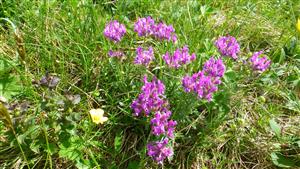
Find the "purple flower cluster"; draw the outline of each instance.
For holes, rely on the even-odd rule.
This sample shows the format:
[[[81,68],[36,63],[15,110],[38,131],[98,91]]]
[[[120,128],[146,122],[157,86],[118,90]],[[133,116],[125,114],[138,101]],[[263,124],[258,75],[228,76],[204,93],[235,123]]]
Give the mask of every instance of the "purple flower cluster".
[[[106,26],[104,30],[104,36],[115,42],[115,43],[120,41],[125,34],[126,33],[126,29],[124,25],[119,23],[118,21],[114,20],[110,22],[106,25]]]
[[[170,111],[166,109],[162,111],[163,112],[158,111],[154,114],[154,118],[151,119],[151,121],[152,133],[157,136],[163,135],[167,135],[167,137],[172,138],[174,137],[174,130],[177,123],[176,121],[170,120],[169,119],[171,115],[171,111]]]
[[[161,40],[165,40],[172,41],[175,43],[177,40],[177,36],[175,32],[175,30],[172,25],[168,25],[162,22],[161,22],[157,24],[155,22],[152,18],[152,17],[149,16],[145,18],[139,18],[135,23],[134,27],[134,31],[138,33],[138,36],[153,36],[153,37]]]
[[[225,66],[222,60],[223,59],[215,59],[212,57],[207,61],[206,61],[203,67],[203,71],[207,76],[211,77],[215,84],[221,84],[221,82],[220,77],[221,79],[224,75],[226,67]]]
[[[116,57],[120,58],[120,57],[124,56],[124,55],[123,51],[114,51],[110,50],[108,54],[110,57]]]
[[[175,34],[175,30],[172,25],[166,25],[165,23],[161,22],[161,23],[154,25],[152,29],[153,33],[153,36],[158,39],[163,40],[165,39],[166,40],[170,41],[171,41],[171,39],[174,44],[177,40],[177,35]]]
[[[147,145],[148,155],[154,159],[157,163],[162,163],[164,159],[172,155],[173,153],[172,149],[168,147],[169,142],[168,138],[174,138],[174,133],[175,127],[178,123],[175,121],[170,119],[172,112],[167,108],[169,107],[168,103],[164,98],[165,87],[163,83],[159,80],[154,77],[152,81],[148,83],[147,76],[144,76],[144,85],[141,90],[142,90],[137,99],[132,102],[131,107],[134,111],[134,115],[137,116],[141,115],[142,113],[146,116],[149,116],[152,111],[154,113],[153,117],[150,121],[152,134],[159,137],[162,136],[165,138],[163,141],[158,141],[152,142]]]
[[[154,55],[153,48],[151,47],[148,48],[148,50],[143,50],[143,48],[139,47],[136,50],[136,55],[137,53],[134,63],[136,64],[145,65],[145,66],[149,65],[150,61],[152,61],[154,59]]]
[[[152,82],[148,82],[147,80],[147,76],[144,76],[144,86],[142,87],[142,91],[139,95],[137,99],[132,102],[131,107],[134,111],[134,115],[136,116],[140,116],[142,112],[143,113],[147,116],[149,115],[151,111],[160,111],[163,106],[168,103],[164,99],[165,95],[164,97],[165,88],[164,84],[159,80],[155,78],[153,78]]]
[[[220,53],[224,56],[228,56],[234,58],[232,59],[237,59],[238,56],[237,55],[240,51],[240,47],[237,41],[234,37],[230,36],[224,36],[220,37],[216,40],[215,45],[218,49]]]
[[[225,65],[223,63],[221,59],[215,60],[212,56],[204,65],[203,70],[190,76],[186,75],[188,76],[183,77],[182,82],[183,87],[186,92],[190,92],[192,91],[196,93],[197,93],[198,97],[206,99],[207,101],[211,101],[212,97],[212,94],[218,90],[218,86],[221,82],[220,78],[224,76],[225,69]]]
[[[201,71],[197,73],[196,73],[191,76],[185,76],[182,80],[182,84],[184,88],[185,91],[188,92],[194,91],[198,96],[199,98],[203,98],[209,101],[211,101],[213,92],[217,91],[217,87],[215,83],[214,85],[212,78],[209,76],[204,75],[204,73],[205,72]]]
[[[169,147],[167,147],[169,141],[168,138],[166,138],[161,141],[158,141],[150,143],[147,146],[147,152],[148,156],[152,157],[157,163],[162,164],[165,158],[169,157],[173,155],[173,150]]]
[[[258,51],[260,52],[254,52],[254,53],[250,59],[250,63],[252,67],[253,70],[255,70],[263,72],[270,66],[271,62],[266,56],[260,57],[259,56],[263,54],[263,51]]]
[[[174,56],[170,56],[169,52],[167,52],[164,56],[163,54],[163,58],[166,63],[169,67],[175,68],[179,68],[181,65],[190,63],[196,59],[196,57],[195,53],[191,54],[190,56],[189,51],[187,44],[181,49],[176,49],[173,55]]]
[[[152,18],[152,17],[149,16],[145,18],[139,18],[135,23],[134,27],[134,31],[138,33],[138,36],[145,36],[152,35],[152,29],[155,24],[155,22]]]

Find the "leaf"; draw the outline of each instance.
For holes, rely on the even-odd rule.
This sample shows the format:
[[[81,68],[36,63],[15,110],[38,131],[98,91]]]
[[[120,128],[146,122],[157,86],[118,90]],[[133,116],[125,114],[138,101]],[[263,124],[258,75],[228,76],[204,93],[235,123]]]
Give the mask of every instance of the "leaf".
[[[279,136],[280,138],[281,132],[281,126],[273,119],[272,118],[269,122],[271,128],[278,138]]]
[[[122,132],[119,132],[116,136],[114,140],[114,147],[117,152],[120,152],[122,144]]]
[[[80,161],[79,159],[76,164],[76,167],[79,169],[86,169],[90,168],[90,167],[81,162]]]
[[[279,153],[277,153],[273,152],[272,154],[271,152],[271,157],[272,161],[276,166],[286,168],[295,167],[295,164],[296,162],[292,160],[291,159],[284,156]]]
[[[75,161],[80,159],[81,153],[81,152],[71,145],[70,147],[65,147],[61,145],[60,144],[59,156],[62,158],[64,158]]]
[[[286,58],[286,54],[283,48],[282,47],[280,57],[278,63],[282,63],[285,59]]]
[[[13,67],[11,64],[4,60],[0,60],[0,96],[4,97],[8,100],[12,97],[10,96],[16,95],[20,90],[20,85],[18,84],[19,80],[18,76],[13,76],[14,74],[12,73]]]
[[[139,169],[140,168],[139,163],[138,161],[130,161],[127,168],[130,169]]]

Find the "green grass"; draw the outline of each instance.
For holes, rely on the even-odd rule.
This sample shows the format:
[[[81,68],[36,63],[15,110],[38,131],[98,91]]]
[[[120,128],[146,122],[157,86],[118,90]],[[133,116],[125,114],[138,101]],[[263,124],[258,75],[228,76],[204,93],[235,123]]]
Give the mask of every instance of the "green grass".
[[[126,1],[92,0],[83,1],[72,0],[34,1],[0,1],[0,18],[8,18],[18,29],[13,31],[11,24],[4,20],[0,20],[0,95],[8,99],[6,107],[15,107],[10,112],[15,132],[5,123],[0,121],[0,168],[158,168],[162,168],[146,155],[146,144],[151,139],[149,119],[133,117],[130,105],[140,92],[142,75],[157,76],[166,85],[166,96],[170,103],[173,114],[172,118],[178,122],[174,146],[174,156],[165,162],[163,168],[232,168],[236,169],[247,168],[276,168],[284,167],[295,168],[300,167],[300,56],[299,32],[295,28],[296,21],[300,14],[300,2],[296,0],[234,0],[230,1],[222,0],[188,1],[130,0]],[[235,36],[241,45],[241,58],[249,58],[251,52],[263,50],[272,61],[271,68],[260,75],[255,75],[245,65],[237,64],[229,59],[225,59],[227,70],[223,82],[211,103],[204,102],[183,91],[179,80],[185,74],[199,71],[206,60],[213,55],[219,55],[213,44],[215,39],[219,36],[228,34]],[[158,42],[151,39],[142,44],[133,29],[133,24],[137,18],[150,15],[157,20],[162,20],[174,26],[179,40],[177,44]],[[174,70],[166,68],[160,56],[167,51],[171,51],[185,44],[189,45],[190,52],[196,52],[197,60],[185,68]],[[105,24],[114,18],[126,25],[127,34],[119,44],[110,43],[103,35]],[[152,45],[155,49],[155,61],[148,70],[142,66],[133,65],[137,45],[147,46]],[[93,108],[103,108],[109,121],[100,126],[91,122],[88,111]],[[52,89],[40,86],[36,83],[47,73],[60,78],[58,86]],[[126,59],[121,61],[107,56],[109,49],[126,49]],[[74,104],[65,96],[78,94],[82,97],[78,104]]]

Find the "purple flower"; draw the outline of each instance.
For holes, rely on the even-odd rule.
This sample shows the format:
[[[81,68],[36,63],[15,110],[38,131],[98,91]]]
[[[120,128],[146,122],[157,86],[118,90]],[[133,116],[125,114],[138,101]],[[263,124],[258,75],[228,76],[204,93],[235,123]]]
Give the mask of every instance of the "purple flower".
[[[186,45],[181,49],[176,49],[173,55],[174,56],[169,56],[171,55],[167,52],[164,56],[163,54],[163,58],[166,63],[169,67],[177,68],[181,67],[181,65],[187,64],[195,60],[196,58],[196,56],[194,52],[191,56],[189,53],[189,50],[187,45]]]
[[[224,36],[220,37],[216,40],[215,45],[218,49],[220,53],[224,56],[228,56],[234,58],[232,59],[237,59],[238,56],[237,55],[240,51],[240,47],[237,41],[234,37],[230,36]]]
[[[152,18],[152,17],[149,16],[145,18],[139,18],[135,23],[134,27],[134,31],[138,33],[138,36],[147,36],[152,34],[152,28],[155,24],[155,22]]]
[[[126,31],[126,29],[124,25],[119,23],[119,22],[115,20],[110,22],[109,22],[106,26],[104,30],[104,36],[115,42],[115,43],[120,41],[123,36],[125,35]]]
[[[203,67],[203,71],[206,76],[210,76],[216,85],[221,83],[220,77],[221,78],[224,76],[225,70],[226,69],[224,64],[221,58],[217,60],[212,57],[207,61],[206,61]]]
[[[134,27],[134,31],[138,33],[138,36],[151,36],[157,39],[171,41],[175,43],[177,40],[177,34],[176,36],[175,30],[172,25],[168,25],[162,22],[161,22],[157,24],[155,22],[152,18],[152,17],[149,16],[144,18],[139,18],[135,23]]]
[[[111,57],[117,57],[119,58],[125,55],[124,54],[122,51],[115,51],[109,50],[108,55]]]
[[[204,71],[206,75],[214,77],[223,77],[225,72],[225,68],[226,69],[224,64],[221,58],[219,59],[214,59],[212,56],[209,60],[204,63],[203,70]]]
[[[250,63],[252,67],[253,70],[255,70],[263,72],[270,66],[271,62],[266,56],[260,57],[263,53],[263,51],[258,51],[260,52],[255,52],[250,59]]]
[[[176,121],[170,120],[169,119],[171,115],[171,111],[170,111],[166,109],[165,110],[156,112],[151,120],[151,123],[152,133],[157,136],[163,135],[167,135],[169,138],[173,138],[174,136],[173,132],[174,134],[175,127],[177,123]]]
[[[143,50],[143,48],[139,47],[138,47],[136,51],[137,54],[134,62],[135,64],[139,64],[143,65],[148,66],[151,60],[152,61],[154,59],[154,55],[153,48],[151,47],[148,48],[148,50]]]
[[[166,25],[166,24],[162,22],[157,24],[156,24],[152,26],[152,33],[155,38],[162,40],[166,40],[171,41],[171,40],[175,43],[177,40],[177,35],[175,34],[175,30],[172,25]]]
[[[166,138],[161,141],[158,141],[150,143],[147,146],[147,152],[148,156],[152,157],[157,163],[162,164],[164,160],[168,157],[172,156],[173,154],[173,150],[171,148],[167,147],[169,140]]]
[[[154,77],[151,83],[147,81],[147,76],[144,76],[144,86],[142,87],[142,91],[139,95],[137,99],[132,102],[131,107],[134,111],[134,116],[138,116],[142,113],[143,113],[147,116],[149,115],[151,111],[157,111],[161,110],[164,106],[168,104],[166,100],[164,100],[165,95],[164,97],[165,88],[164,84],[159,80],[158,80]]]
[[[190,92],[192,91],[196,93],[197,93],[198,97],[206,99],[207,101],[211,101],[212,97],[212,94],[217,91],[217,84],[215,83],[213,78],[209,76],[206,76],[203,71],[201,71],[199,72],[194,74],[190,77],[191,76],[185,76],[182,80],[182,84],[186,92]]]

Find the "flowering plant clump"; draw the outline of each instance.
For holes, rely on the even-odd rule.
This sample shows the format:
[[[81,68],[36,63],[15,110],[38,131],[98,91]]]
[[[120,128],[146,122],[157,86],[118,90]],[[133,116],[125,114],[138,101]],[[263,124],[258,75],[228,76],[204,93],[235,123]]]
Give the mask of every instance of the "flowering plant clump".
[[[152,35],[152,29],[155,24],[155,22],[152,18],[152,17],[149,16],[145,18],[140,18],[135,22],[134,27],[134,31],[138,33],[138,36],[145,36]]]
[[[124,56],[124,52],[122,51],[115,51],[109,50],[108,55],[111,57],[115,57],[119,58],[123,56]]]
[[[132,102],[131,106],[134,116],[139,116],[150,117],[149,121],[151,129],[151,133],[155,138],[155,140],[147,144],[147,154],[155,161],[161,165],[165,159],[173,155],[173,150],[169,140],[174,139],[174,134],[177,123],[176,121],[171,119],[172,114],[169,103],[165,95],[165,86],[162,81],[154,77],[152,81],[148,81],[146,74],[143,79],[144,84],[141,89],[141,92],[136,99]],[[193,92],[197,94],[198,98],[203,99],[209,102],[211,101],[214,93],[218,90],[218,86],[223,82],[221,80],[225,73],[226,68],[222,58],[217,58],[212,57],[203,64],[203,69],[191,75],[184,76],[181,81],[185,92]],[[164,40],[177,42],[177,36],[172,25],[168,25],[163,22],[155,23],[155,20],[150,16],[143,18],[138,18],[134,25],[134,30],[138,35],[139,37],[146,36],[151,37],[157,40]],[[177,69],[196,60],[196,53],[189,54],[189,47],[186,45],[181,48],[177,48],[172,55],[168,51],[161,57],[169,67]],[[231,36],[221,36],[214,43],[222,56],[227,56],[236,60],[240,51],[240,47],[236,39]],[[104,35],[115,42],[119,42],[126,32],[125,26],[116,21],[111,21],[106,27],[104,31]],[[136,56],[134,60],[134,64],[143,65],[148,67],[151,61],[155,59],[153,46],[148,47],[148,49],[138,46],[136,49]],[[250,59],[250,64],[254,70],[264,71],[269,67],[270,62],[265,56],[261,58],[262,51],[260,52],[255,52]],[[113,51],[109,50],[109,57],[121,57],[125,54],[121,51]],[[100,120],[95,119],[95,122]]]
[[[221,82],[220,78],[224,76],[225,69],[225,65],[224,65],[222,60],[221,59],[215,60],[212,56],[204,65],[203,70],[196,73],[191,76],[186,75],[188,76],[183,77],[182,82],[185,92],[189,92],[193,91],[197,93],[198,97],[202,99],[203,98],[207,100],[207,101],[211,101],[212,99],[212,94],[218,90],[218,89],[217,85],[221,84]]]
[[[167,52],[163,57],[164,60],[168,66],[173,68],[177,68],[181,67],[181,65],[187,64],[195,60],[196,58],[196,57],[195,53],[194,53],[190,55],[189,52],[188,46],[187,45],[182,48],[183,49],[178,49],[174,52],[173,56],[169,56],[171,55]]]
[[[147,146],[147,152],[148,156],[152,157],[157,163],[162,164],[165,158],[169,157],[173,155],[173,150],[169,147],[166,146],[170,143],[169,142],[168,138],[166,138],[161,141],[157,141],[149,143]]]
[[[142,88],[142,93],[140,93],[137,99],[132,102],[131,107],[134,111],[134,115],[137,116],[141,115],[141,113],[144,113],[145,116],[148,116],[151,111],[160,111],[164,104],[168,104],[167,103],[164,99],[165,86],[164,85],[161,81],[155,78],[153,78],[152,82],[148,82],[147,80],[147,76],[144,76],[144,85]]]
[[[255,70],[263,72],[270,66],[271,62],[266,56],[260,57],[263,53],[263,51],[258,51],[260,52],[254,52],[254,53],[250,59],[250,63],[252,67],[253,70]]]
[[[168,103],[164,98],[165,86],[161,81],[154,77],[151,83],[147,81],[147,76],[144,76],[144,85],[142,88],[142,92],[135,101],[134,100],[131,106],[134,111],[134,116],[138,116],[143,113],[147,116],[149,116],[151,112],[155,113],[150,121],[152,134],[158,137],[162,136],[165,140],[161,141],[152,142],[147,145],[148,155],[152,157],[157,163],[162,163],[164,159],[172,155],[173,154],[173,150],[167,147],[168,143],[168,138],[174,138],[174,133],[175,127],[178,123],[175,121],[170,119],[172,112],[167,108],[169,107]]]
[[[104,36],[111,40],[115,42],[115,43],[121,41],[122,37],[125,35],[126,31],[126,29],[124,25],[119,23],[118,21],[114,20],[110,22],[106,25],[106,26],[104,30]]]
[[[139,64],[143,65],[148,66],[150,62],[154,59],[154,55],[153,48],[151,47],[148,48],[148,50],[143,50],[143,48],[139,47],[136,50],[136,54],[137,54],[134,62],[135,64]]]
[[[134,27],[134,31],[138,33],[138,36],[152,36],[157,39],[171,41],[175,43],[177,40],[177,36],[175,32],[175,30],[172,25],[168,25],[162,22],[161,22],[157,24],[155,22],[152,18],[152,17],[149,16],[145,18],[140,18],[135,22]]]
[[[223,37],[219,37],[215,42],[215,45],[218,49],[220,53],[224,56],[228,56],[234,58],[232,59],[237,59],[238,55],[237,55],[240,51],[240,47],[237,41],[234,37],[230,36],[221,36]]]

